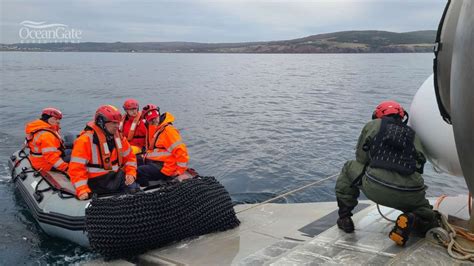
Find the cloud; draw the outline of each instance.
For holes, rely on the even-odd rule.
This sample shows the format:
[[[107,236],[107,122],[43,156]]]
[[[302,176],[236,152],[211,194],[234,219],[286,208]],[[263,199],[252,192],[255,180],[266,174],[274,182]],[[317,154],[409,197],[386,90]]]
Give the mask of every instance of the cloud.
[[[291,39],[316,34],[337,31],[370,29],[400,31],[409,31],[425,29],[436,29],[446,1],[442,0],[348,0],[280,1],[259,0],[245,1],[215,0],[211,1],[199,0],[163,1],[141,0],[127,1],[97,0],[74,0],[70,1],[54,0],[39,1],[29,0],[2,0],[2,10],[0,43],[11,43],[19,41],[18,34],[20,22],[26,20],[65,24],[83,31],[83,41],[105,41],[109,42],[120,41],[186,41],[209,42],[234,42]]]

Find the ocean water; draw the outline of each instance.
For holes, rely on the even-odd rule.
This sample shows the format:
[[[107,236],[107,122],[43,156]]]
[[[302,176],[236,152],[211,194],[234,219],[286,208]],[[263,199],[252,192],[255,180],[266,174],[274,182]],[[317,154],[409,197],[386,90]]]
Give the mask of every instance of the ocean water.
[[[432,72],[432,54],[278,54],[149,54],[123,53],[33,53],[1,52],[0,101],[1,124],[0,131],[0,212],[0,265],[84,262],[99,256],[74,244],[49,237],[37,226],[21,199],[15,194],[6,162],[12,152],[20,148],[24,137],[24,123],[37,118],[42,108],[52,106],[60,108],[64,115],[62,126],[63,131],[78,133],[93,116],[98,105],[111,104],[120,107],[126,98],[134,97],[143,105],[153,103],[176,117],[175,127],[179,128],[190,153],[190,165],[203,175],[215,175],[231,194],[235,202],[258,202],[339,172],[345,161],[354,157],[354,148],[361,129],[370,118],[374,107],[382,100],[395,99],[408,108],[417,89]],[[435,173],[428,164],[424,172],[429,196],[456,195],[468,192],[463,179]],[[286,197],[285,202],[304,202],[335,201],[333,179]]]

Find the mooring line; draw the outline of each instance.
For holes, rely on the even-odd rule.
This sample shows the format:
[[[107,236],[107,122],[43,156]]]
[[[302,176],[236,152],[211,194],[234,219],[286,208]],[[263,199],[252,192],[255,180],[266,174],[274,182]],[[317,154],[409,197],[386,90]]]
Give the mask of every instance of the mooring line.
[[[275,197],[267,200],[258,204],[252,206],[246,209],[236,212],[237,214],[260,206],[271,202],[291,194],[297,192],[306,188],[323,182],[330,179],[338,176],[340,174],[335,174],[320,180],[318,180],[303,186],[287,192],[278,196]]]

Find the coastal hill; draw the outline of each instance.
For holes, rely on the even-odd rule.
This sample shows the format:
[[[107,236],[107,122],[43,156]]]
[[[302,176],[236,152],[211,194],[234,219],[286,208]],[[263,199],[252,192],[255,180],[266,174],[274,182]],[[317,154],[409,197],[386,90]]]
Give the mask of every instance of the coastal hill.
[[[162,53],[399,53],[422,52],[432,52],[436,34],[435,30],[418,31],[399,33],[384,31],[371,31],[347,31],[315,35],[297,39],[289,40],[262,42],[230,43],[207,43],[185,42],[121,42],[107,43],[93,42],[71,43],[32,43],[0,44],[0,51],[44,51],[65,52],[69,51],[78,52],[139,52]]]

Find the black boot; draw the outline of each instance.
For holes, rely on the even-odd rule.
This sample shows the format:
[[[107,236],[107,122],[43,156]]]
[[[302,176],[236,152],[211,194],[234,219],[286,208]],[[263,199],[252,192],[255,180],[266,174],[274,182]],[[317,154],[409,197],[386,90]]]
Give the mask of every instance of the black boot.
[[[131,184],[127,186],[126,185],[125,191],[129,194],[133,194],[137,193],[141,191],[140,187],[137,182],[135,182]]]
[[[347,233],[352,233],[354,230],[354,224],[351,218],[354,207],[348,206],[341,200],[337,199],[338,206],[339,208],[338,212],[339,216],[337,223],[338,227]]]
[[[352,233],[354,230],[354,224],[351,218],[352,217],[346,217],[342,218],[338,218],[337,222],[338,228],[339,228],[345,232],[348,233]]]
[[[417,236],[421,237],[425,237],[427,231],[433,228],[437,227],[441,227],[442,222],[441,221],[441,215],[438,211],[434,211],[434,213],[433,217],[423,217],[423,218],[418,215],[414,214],[415,216],[414,226],[413,231]]]

